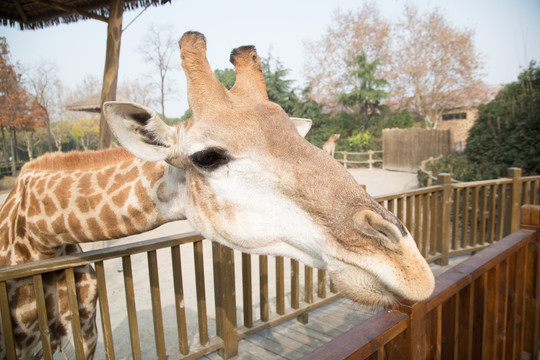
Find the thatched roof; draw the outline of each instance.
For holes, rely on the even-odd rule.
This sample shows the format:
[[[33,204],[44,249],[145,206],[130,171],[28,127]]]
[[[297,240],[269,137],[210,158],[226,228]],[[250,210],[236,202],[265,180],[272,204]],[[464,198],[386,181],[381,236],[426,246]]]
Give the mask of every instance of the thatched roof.
[[[66,105],[66,110],[73,111],[81,111],[86,112],[101,113],[101,104],[100,102],[101,98],[101,94],[94,94],[89,96],[78,101],[76,101],[70,104]],[[128,99],[118,94],[116,98],[119,101],[127,101]]]
[[[104,21],[108,21],[109,11],[111,0],[2,0],[0,3],[0,17],[2,25],[14,27],[19,25],[21,29],[38,29],[62,23],[69,23],[84,19],[96,19]],[[173,0],[125,0],[124,10],[129,10],[141,7],[146,7],[152,5],[162,5]]]

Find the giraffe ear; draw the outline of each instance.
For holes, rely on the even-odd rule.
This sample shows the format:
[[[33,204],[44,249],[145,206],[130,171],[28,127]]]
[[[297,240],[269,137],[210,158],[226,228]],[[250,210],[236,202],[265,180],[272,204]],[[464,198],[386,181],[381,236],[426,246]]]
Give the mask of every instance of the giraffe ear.
[[[105,102],[103,106],[103,113],[108,124],[121,145],[132,154],[137,157],[147,161],[152,161],[167,160],[174,156],[175,146],[177,141],[175,128],[164,123],[156,112],[141,105],[129,102]]]
[[[291,121],[292,120],[299,133],[304,138],[309,131],[312,125],[312,121],[311,119],[290,117]]]

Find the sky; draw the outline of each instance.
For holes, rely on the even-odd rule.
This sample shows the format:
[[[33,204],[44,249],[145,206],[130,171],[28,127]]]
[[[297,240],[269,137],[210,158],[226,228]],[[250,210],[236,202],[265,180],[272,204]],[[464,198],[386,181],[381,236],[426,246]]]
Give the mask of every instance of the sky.
[[[151,71],[148,64],[144,62],[140,48],[146,33],[152,25],[171,26],[173,37],[179,39],[185,31],[195,30],[203,33],[207,40],[207,57],[213,69],[231,68],[229,56],[231,49],[244,45],[255,45],[262,58],[270,54],[291,71],[289,76],[299,88],[304,87],[305,41],[319,41],[326,32],[336,11],[359,10],[365,2],[361,0],[275,0],[262,2],[253,0],[203,1],[172,0],[172,4],[148,8],[124,31],[121,46],[119,81],[142,79]],[[462,30],[469,29],[474,30],[474,43],[484,62],[484,82],[489,85],[505,84],[516,80],[519,73],[533,60],[540,60],[540,0],[410,0],[421,11],[439,9],[450,24]],[[0,36],[6,37],[13,61],[27,68],[50,62],[57,66],[59,78],[65,87],[73,89],[89,75],[101,79],[103,75],[107,27],[105,23],[95,20],[86,20],[75,23],[59,25],[37,30],[21,30],[0,25]],[[179,50],[177,50],[172,78],[176,88],[173,98],[166,103],[166,113],[168,117],[181,116],[188,107],[186,98],[185,79],[180,67]],[[375,3],[383,16],[390,20],[398,19],[403,13],[405,1],[391,0],[380,0]],[[124,12],[124,27],[140,13],[140,9]]]

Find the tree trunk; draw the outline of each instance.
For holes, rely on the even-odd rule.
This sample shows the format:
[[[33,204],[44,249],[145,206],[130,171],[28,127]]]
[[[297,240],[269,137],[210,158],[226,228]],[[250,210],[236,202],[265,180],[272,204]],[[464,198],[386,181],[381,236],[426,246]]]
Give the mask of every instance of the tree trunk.
[[[6,145],[5,128],[4,126],[0,126],[2,135],[2,146],[3,156],[5,164],[6,170],[9,169],[9,156],[7,156],[8,151],[7,150]]]
[[[14,127],[10,127],[11,143],[11,150],[12,154],[11,159],[11,168],[12,176],[16,176],[17,171],[16,166],[16,155],[17,151],[15,150],[17,149],[16,144],[15,128]]]
[[[47,135],[48,151],[51,152],[53,151],[52,146],[52,140],[50,123],[50,119],[49,114],[47,110],[45,110],[46,112],[46,121],[47,131]],[[32,134],[33,136],[33,131]]]
[[[34,130],[31,130],[29,136],[29,140],[27,143],[27,153],[30,161],[34,160],[33,159],[33,142]]]

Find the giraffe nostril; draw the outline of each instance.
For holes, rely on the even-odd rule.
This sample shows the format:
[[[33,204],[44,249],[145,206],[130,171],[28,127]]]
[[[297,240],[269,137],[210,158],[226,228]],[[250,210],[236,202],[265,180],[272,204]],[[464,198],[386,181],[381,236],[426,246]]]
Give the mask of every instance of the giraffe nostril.
[[[395,225],[378,214],[371,210],[359,210],[353,217],[353,221],[355,226],[358,231],[370,237],[374,237],[386,242],[391,242],[398,245],[403,237]]]

